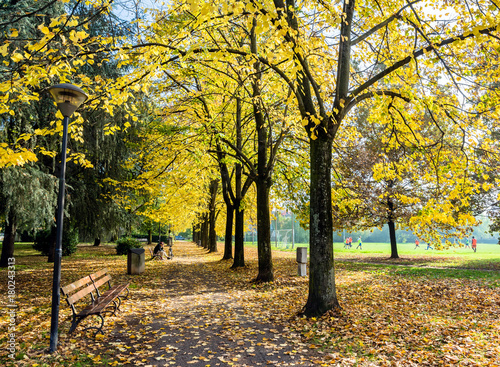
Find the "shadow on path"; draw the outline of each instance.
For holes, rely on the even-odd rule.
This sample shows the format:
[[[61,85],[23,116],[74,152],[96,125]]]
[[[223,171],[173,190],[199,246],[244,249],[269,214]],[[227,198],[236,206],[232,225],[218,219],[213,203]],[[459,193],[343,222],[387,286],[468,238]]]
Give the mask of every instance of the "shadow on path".
[[[213,269],[217,264],[208,262],[206,252],[193,244],[185,242],[175,246],[176,255],[173,260],[156,265],[159,270],[159,280],[163,278],[154,291],[142,292],[140,288],[133,290],[136,294],[129,303],[137,301],[131,310],[125,311],[123,317],[110,336],[110,344],[123,345],[127,355],[134,354],[141,357],[128,364],[138,364],[167,366],[316,366],[324,357],[319,350],[310,350],[307,345],[300,342],[300,336],[281,325],[277,325],[267,318],[267,313],[260,309],[258,302],[252,302],[252,290],[243,290]],[[125,365],[128,360],[124,357]]]

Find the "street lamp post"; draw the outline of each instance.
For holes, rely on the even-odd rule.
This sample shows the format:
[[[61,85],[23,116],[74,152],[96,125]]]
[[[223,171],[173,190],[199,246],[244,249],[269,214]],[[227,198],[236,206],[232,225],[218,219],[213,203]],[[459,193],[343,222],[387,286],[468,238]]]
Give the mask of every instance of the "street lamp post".
[[[57,349],[60,294],[61,263],[62,251],[63,220],[64,208],[65,175],[66,167],[66,157],[67,141],[69,118],[88,97],[81,89],[70,84],[58,84],[48,89],[55,101],[59,110],[64,117],[63,122],[63,133],[60,176],[59,183],[59,189],[57,205],[56,228],[56,245],[54,257],[53,287],[52,296],[51,334],[50,337],[50,347],[49,352],[52,353]]]

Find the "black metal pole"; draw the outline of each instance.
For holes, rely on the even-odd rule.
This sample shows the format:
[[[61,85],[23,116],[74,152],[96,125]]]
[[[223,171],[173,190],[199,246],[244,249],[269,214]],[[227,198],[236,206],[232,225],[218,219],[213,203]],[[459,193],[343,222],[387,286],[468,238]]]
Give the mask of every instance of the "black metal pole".
[[[56,236],[56,245],[54,257],[53,287],[52,296],[52,309],[51,324],[50,347],[49,352],[52,353],[56,351],[58,339],[58,320],[59,314],[60,292],[61,267],[62,247],[63,224],[64,210],[65,184],[66,158],[67,139],[68,129],[69,117],[64,117],[63,122],[63,135],[61,161],[61,169],[59,183],[58,204],[56,222],[57,227]]]

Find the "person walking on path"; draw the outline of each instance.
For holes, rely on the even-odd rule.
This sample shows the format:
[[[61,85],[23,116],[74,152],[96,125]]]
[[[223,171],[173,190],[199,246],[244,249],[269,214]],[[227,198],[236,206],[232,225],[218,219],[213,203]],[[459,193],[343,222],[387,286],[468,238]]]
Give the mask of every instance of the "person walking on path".
[[[358,249],[362,249],[362,241],[360,236],[358,239],[358,247],[357,245],[356,249],[360,248]]]
[[[477,241],[473,235],[472,240],[472,249],[475,253],[476,251],[477,245]]]
[[[417,238],[415,241],[415,249],[419,248],[419,241]]]

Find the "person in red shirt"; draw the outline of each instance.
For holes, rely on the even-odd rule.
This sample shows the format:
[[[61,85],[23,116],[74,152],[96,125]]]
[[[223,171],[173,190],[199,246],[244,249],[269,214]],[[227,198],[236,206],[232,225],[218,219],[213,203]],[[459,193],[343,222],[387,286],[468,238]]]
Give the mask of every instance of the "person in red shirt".
[[[417,238],[415,241],[415,249],[419,248],[419,241]]]
[[[472,246],[471,246],[474,252],[476,252],[477,244],[477,239],[476,241],[475,237],[472,237]]]

